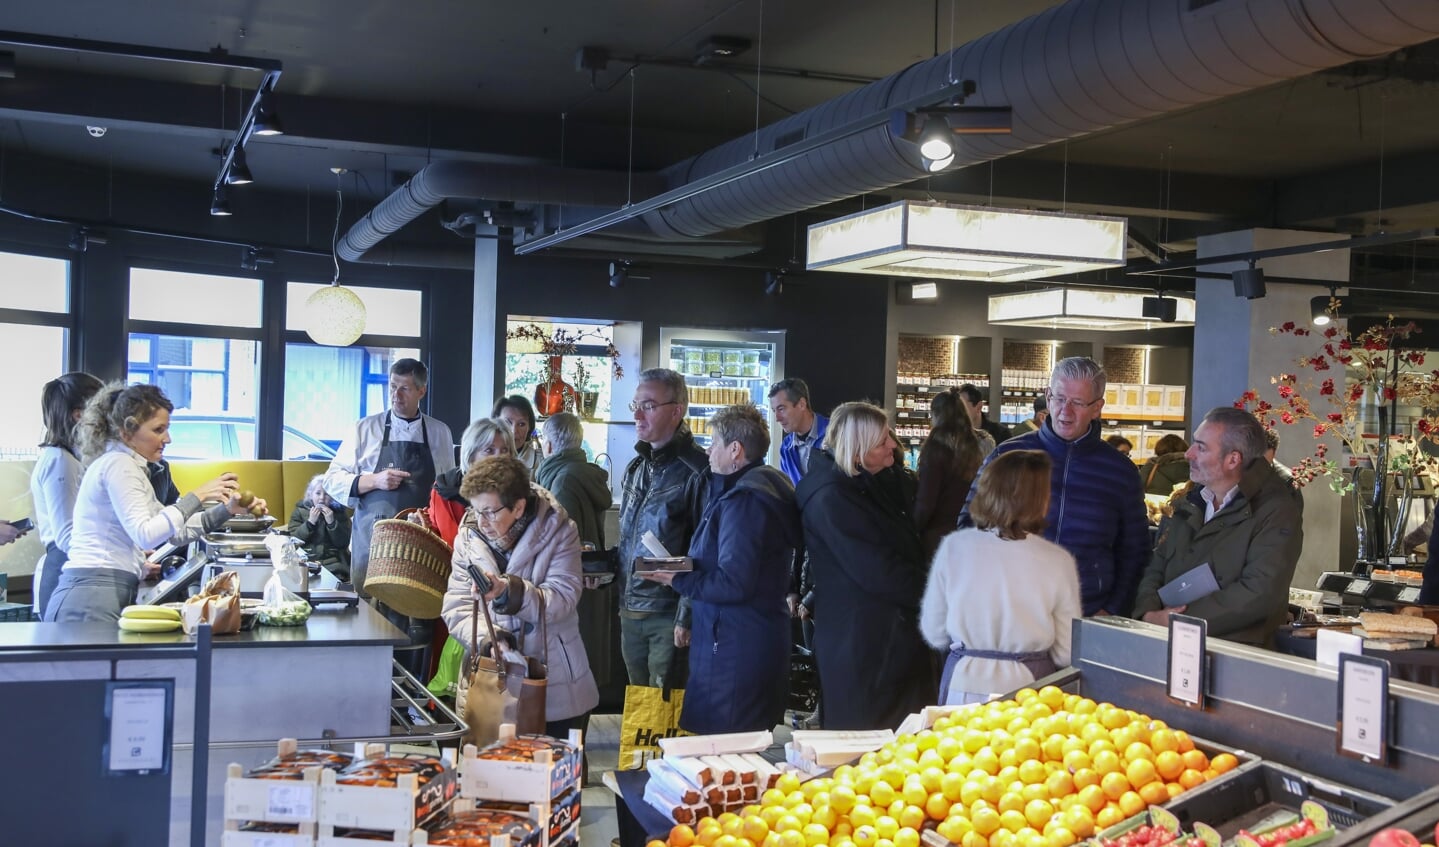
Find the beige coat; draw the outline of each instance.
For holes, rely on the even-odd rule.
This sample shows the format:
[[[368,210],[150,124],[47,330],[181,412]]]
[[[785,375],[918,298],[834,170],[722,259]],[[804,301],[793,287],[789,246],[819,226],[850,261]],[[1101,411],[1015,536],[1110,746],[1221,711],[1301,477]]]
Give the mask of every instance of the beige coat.
[[[598,705],[598,691],[578,629],[577,603],[582,589],[580,545],[574,524],[546,490],[532,485],[531,496],[537,504],[532,521],[513,550],[503,574],[522,581],[523,598],[515,615],[491,613],[496,626],[524,638],[527,655],[547,660],[546,720],[561,720],[587,713]],[[452,635],[471,650],[472,580],[466,569],[472,562],[493,578],[504,579],[493,552],[480,536],[474,510],[467,510],[456,536],[449,584],[441,613]],[[538,591],[544,594],[548,632],[547,653],[538,646]],[[478,628],[483,639],[486,626],[481,618]]]

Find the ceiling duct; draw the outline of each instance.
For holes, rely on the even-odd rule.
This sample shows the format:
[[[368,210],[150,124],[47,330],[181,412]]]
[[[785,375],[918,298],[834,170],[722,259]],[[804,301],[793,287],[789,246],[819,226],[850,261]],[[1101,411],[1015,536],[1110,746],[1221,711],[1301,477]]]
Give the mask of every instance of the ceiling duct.
[[[1439,36],[1439,4],[1431,0],[1219,0],[1203,4],[1141,0],[1072,0],[959,47],[665,169],[660,174],[636,175],[632,194],[620,189],[607,205],[615,209],[753,160],[754,172],[643,216],[646,223],[660,236],[698,238],[913,181],[926,175],[917,145],[894,137],[886,125],[864,130],[772,167],[762,167],[765,155],[968,78],[978,82],[978,91],[966,103],[1013,108],[1012,134],[968,137],[958,149],[954,166],[971,165],[1185,109],[1358,60],[1376,58]],[[626,174],[526,166],[443,163],[427,167],[352,228],[341,244],[341,256],[353,262],[395,230],[448,197],[508,199],[518,202],[577,203],[581,188],[627,186]],[[448,166],[443,180],[429,172]]]

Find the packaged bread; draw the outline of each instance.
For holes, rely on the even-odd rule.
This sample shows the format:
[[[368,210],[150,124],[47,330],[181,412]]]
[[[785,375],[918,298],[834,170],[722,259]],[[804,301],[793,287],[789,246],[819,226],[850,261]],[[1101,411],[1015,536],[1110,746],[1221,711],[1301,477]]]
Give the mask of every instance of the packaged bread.
[[[533,761],[535,753],[544,750],[550,750],[555,760],[576,753],[578,748],[566,741],[548,736],[528,734],[494,742],[477,753],[479,759],[528,762]]]
[[[540,840],[539,826],[527,816],[508,811],[480,807],[473,810],[450,815],[429,828],[428,843],[432,845],[448,845],[452,847],[489,847],[491,837],[502,835],[509,837],[511,844],[517,846],[538,844]]]
[[[341,771],[353,763],[353,757],[347,754],[329,750],[316,749],[312,750],[297,750],[292,753],[281,755],[251,770],[245,775],[251,778],[285,780],[302,780],[306,768],[317,767],[334,771]]]

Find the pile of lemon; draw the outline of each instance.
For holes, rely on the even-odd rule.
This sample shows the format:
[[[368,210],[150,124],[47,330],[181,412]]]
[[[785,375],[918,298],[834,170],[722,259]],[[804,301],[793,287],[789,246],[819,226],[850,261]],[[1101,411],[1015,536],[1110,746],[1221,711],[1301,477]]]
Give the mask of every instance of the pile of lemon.
[[[904,736],[823,778],[802,783],[790,773],[739,815],[731,813],[672,828],[667,841],[651,841],[649,847],[918,847],[926,825],[959,847],[1067,847],[1156,804],[1160,804],[1237,766],[1235,756],[1224,752],[1211,759],[1184,733],[1139,713],[1048,687],[1018,691],[1014,699],[967,706],[937,721],[931,729]]]

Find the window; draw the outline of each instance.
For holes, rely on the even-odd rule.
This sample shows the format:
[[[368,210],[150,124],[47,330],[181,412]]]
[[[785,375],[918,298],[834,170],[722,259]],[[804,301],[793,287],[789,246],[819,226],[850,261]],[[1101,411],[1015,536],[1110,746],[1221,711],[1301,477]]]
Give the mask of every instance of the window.
[[[158,385],[173,404],[171,438],[165,457],[174,460],[238,458],[257,458],[254,429],[259,418],[259,387],[261,356],[262,283],[259,279],[137,268],[130,270],[127,381]],[[241,439],[236,432],[248,428],[250,436]]]
[[[129,316],[131,320],[252,328],[261,327],[261,281],[257,279],[175,272],[144,268],[132,268],[130,273]]]
[[[419,358],[420,350],[416,348],[350,347],[340,348],[309,344],[290,343],[286,345],[285,411],[287,456],[291,448],[290,432],[335,449],[354,429],[355,424],[360,418],[388,409],[388,374],[391,363],[402,358]]]

